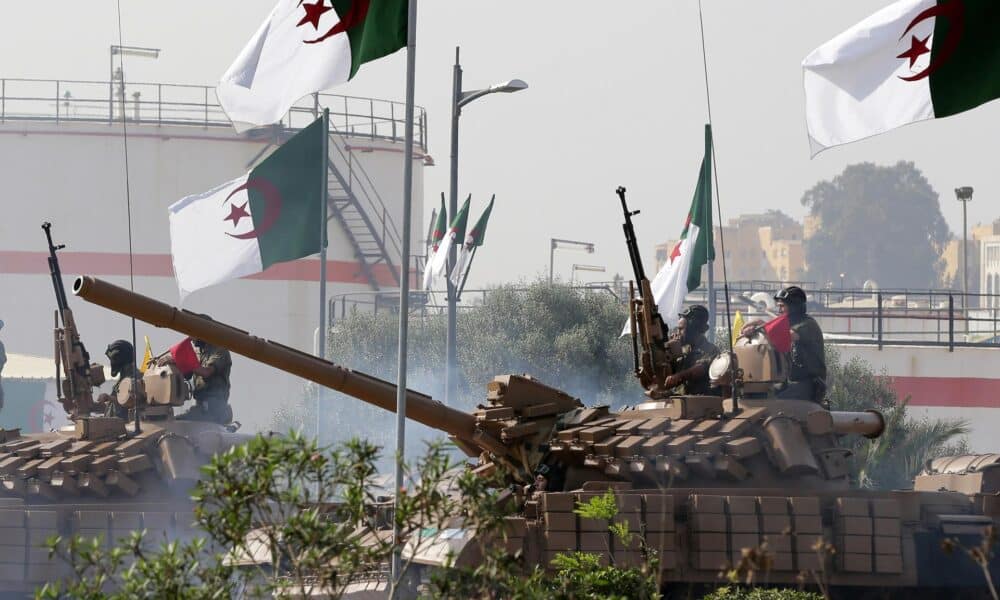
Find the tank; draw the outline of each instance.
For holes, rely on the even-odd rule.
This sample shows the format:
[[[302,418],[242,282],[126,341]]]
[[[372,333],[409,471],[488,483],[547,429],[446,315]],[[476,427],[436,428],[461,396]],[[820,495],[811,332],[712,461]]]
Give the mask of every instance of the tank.
[[[910,490],[877,492],[853,488],[848,471],[850,451],[837,443],[841,435],[879,436],[886,425],[878,411],[837,412],[811,400],[776,399],[768,382],[781,370],[780,359],[763,336],[741,342],[717,360],[711,371],[725,396],[672,396],[655,384],[657,377],[647,372],[647,399],[617,412],[606,406],[592,406],[526,375],[498,375],[487,386],[484,402],[472,413],[456,410],[413,390],[406,392],[406,417],[447,433],[457,446],[474,459],[473,471],[486,475],[502,465],[518,492],[519,515],[511,520],[510,551],[521,551],[527,564],[547,565],[555,553],[575,550],[596,552],[618,565],[640,564],[642,543],[658,552],[665,583],[716,583],[722,568],[740,563],[746,551],[764,544],[771,558],[767,581],[795,585],[802,572],[823,573],[829,584],[857,590],[909,590],[983,585],[978,566],[962,554],[946,555],[940,542],[953,536],[974,546],[1000,513],[1000,454],[934,460]],[[196,337],[391,411],[395,410],[395,385],[84,275],[76,280],[73,291],[80,298],[158,326]],[[585,520],[573,512],[577,503],[611,489],[617,498],[620,516],[643,540],[622,548],[607,531],[607,523]],[[461,538],[450,531],[416,563],[440,566],[442,545],[454,550],[458,566],[476,561],[472,533]],[[662,342],[658,358],[637,358],[638,367],[670,372],[670,343]],[[646,306],[641,293],[630,309],[632,327],[659,322],[654,315],[642,315]],[[638,335],[637,354],[648,338]]]
[[[189,388],[174,365],[150,367],[140,378],[123,380],[115,398],[94,395],[105,379],[101,364],[92,363],[62,286],[57,253],[62,247],[52,243],[50,224],[43,225],[49,244],[49,264],[57,302],[54,333],[55,359],[59,370],[58,399],[73,424],[50,432],[22,435],[18,429],[0,429],[0,592],[29,592],[41,584],[70,574],[67,565],[57,558],[50,559],[43,543],[52,535],[102,536],[106,544],[125,538],[134,530],[148,529],[152,542],[193,536],[193,507],[189,491],[200,475],[200,469],[213,455],[251,437],[235,431],[239,426],[176,420],[173,411],[190,399]],[[129,414],[129,419],[104,414]]]

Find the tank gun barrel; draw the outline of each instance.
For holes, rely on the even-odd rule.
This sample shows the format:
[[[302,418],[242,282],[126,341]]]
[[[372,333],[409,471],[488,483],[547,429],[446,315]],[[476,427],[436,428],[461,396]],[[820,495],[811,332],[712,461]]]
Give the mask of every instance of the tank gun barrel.
[[[885,428],[885,420],[882,414],[875,410],[859,412],[830,411],[833,432],[839,434],[858,434],[873,439],[881,436]]]
[[[254,336],[247,332],[119,287],[91,276],[80,276],[74,282],[73,293],[84,300],[163,328],[167,328],[230,350],[234,352],[393,412],[396,407],[396,386],[383,380],[351,370],[276,342]],[[476,421],[473,415],[448,407],[426,395],[407,389],[406,416],[425,425],[444,431],[461,440],[472,442],[475,432]]]

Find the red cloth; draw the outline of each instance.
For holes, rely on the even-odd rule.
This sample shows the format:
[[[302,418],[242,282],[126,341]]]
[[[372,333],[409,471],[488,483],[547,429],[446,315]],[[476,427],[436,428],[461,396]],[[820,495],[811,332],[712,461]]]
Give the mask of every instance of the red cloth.
[[[779,352],[785,353],[790,352],[792,343],[790,324],[788,315],[784,314],[764,324],[764,331],[773,348]]]
[[[191,338],[187,337],[170,348],[170,354],[178,368],[184,376],[191,374],[200,364],[198,358],[191,342]]]

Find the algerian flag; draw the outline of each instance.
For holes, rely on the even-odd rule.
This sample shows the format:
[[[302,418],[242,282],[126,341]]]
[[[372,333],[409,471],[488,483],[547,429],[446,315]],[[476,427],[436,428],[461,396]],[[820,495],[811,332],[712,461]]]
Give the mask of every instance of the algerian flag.
[[[441,206],[436,218],[430,238],[432,246],[424,271],[423,289],[427,290],[430,289],[434,278],[434,274],[431,266],[444,236],[447,225],[447,219],[444,193],[442,193],[441,200]]]
[[[483,245],[485,238],[486,229],[493,206],[495,195],[491,198],[490,202],[474,226],[466,236],[463,244],[451,274],[450,279],[454,287],[458,288],[461,284],[464,277],[464,273],[469,265],[476,248]]]
[[[428,267],[432,273],[432,277],[436,277],[445,276],[447,269],[447,263],[449,251],[456,240],[464,238],[468,215],[469,204],[471,199],[471,194],[463,204],[452,222],[448,232],[442,240]]]
[[[676,326],[686,293],[700,287],[702,266],[714,259],[711,206],[712,192],[711,176],[712,142],[710,125],[705,125],[705,151],[693,200],[680,239],[675,245],[667,260],[651,283],[651,290],[659,312],[664,321],[671,326]],[[629,334],[630,327],[627,322],[622,335]]]
[[[182,299],[193,291],[225,281],[258,273],[275,263],[293,260],[320,252],[322,212],[322,187],[326,164],[321,150],[325,133],[321,117],[280,147],[248,173],[206,192],[186,197],[169,207],[171,250],[175,274]]]
[[[295,102],[305,96],[343,83],[354,77],[362,64],[391,54],[407,44],[407,0],[279,0],[261,26],[222,77],[217,89],[219,102],[238,130],[279,122]]]
[[[1000,39],[997,28],[1000,23],[1000,3],[996,0],[899,0],[876,13],[814,50],[803,61],[807,124],[812,156],[829,147],[862,139],[917,121],[954,115],[1000,97]]]

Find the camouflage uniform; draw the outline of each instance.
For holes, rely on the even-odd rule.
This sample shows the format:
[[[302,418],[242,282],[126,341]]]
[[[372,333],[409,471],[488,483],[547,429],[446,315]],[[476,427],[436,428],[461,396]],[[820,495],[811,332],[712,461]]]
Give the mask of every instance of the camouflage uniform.
[[[681,354],[675,361],[675,372],[680,372],[700,365],[704,366],[704,373],[699,377],[693,376],[676,388],[678,394],[706,395],[710,393],[708,371],[710,364],[719,354],[719,349],[705,338],[704,334],[699,334],[692,343],[683,343]]]
[[[800,315],[791,326],[791,330],[794,334],[789,360],[790,365],[787,388],[779,393],[779,397],[794,397],[819,401],[825,392],[827,372],[825,361],[823,333],[817,322],[809,315]]]
[[[108,402],[105,411],[105,416],[116,416],[124,419],[128,419],[128,408],[122,406],[116,401],[118,397],[119,391],[123,381],[133,379],[133,366],[129,364],[124,367],[112,388],[111,393],[112,401]]]
[[[214,373],[208,377],[203,377],[197,374],[193,375],[191,379],[193,394],[197,404],[181,417],[191,420],[210,421],[222,424],[228,424],[232,418],[232,413],[228,403],[230,388],[230,374],[232,363],[230,352],[226,349],[205,343],[199,353],[199,362],[201,367],[213,367]]]

